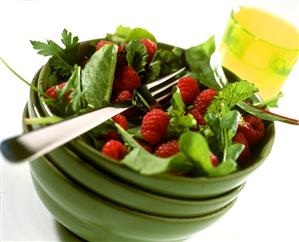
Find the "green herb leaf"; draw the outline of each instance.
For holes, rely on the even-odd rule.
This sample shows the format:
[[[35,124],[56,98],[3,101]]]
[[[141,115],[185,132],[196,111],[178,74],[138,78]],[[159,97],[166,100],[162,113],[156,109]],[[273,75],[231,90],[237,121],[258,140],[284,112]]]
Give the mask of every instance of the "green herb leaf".
[[[176,71],[180,69],[185,66],[184,60],[184,56],[182,51],[178,51],[180,49],[175,47],[170,50],[163,49],[159,49],[157,50],[153,59],[152,62],[159,61],[161,65],[160,68],[160,76],[162,76],[167,75]]]
[[[134,41],[130,41],[126,47],[127,54],[126,55],[126,59],[129,65],[138,73],[139,73],[145,70],[145,67],[147,63],[148,55],[147,51],[145,47],[145,46],[138,41],[136,40],[132,40]]]
[[[109,104],[112,89],[117,58],[117,45],[105,45],[98,51],[93,54],[83,70],[82,75],[82,84],[84,96],[88,104],[96,108]]]
[[[128,42],[133,40],[148,39],[149,39],[154,42],[157,42],[154,36],[154,35],[151,34],[148,30],[141,28],[134,28],[129,34],[126,40]]]
[[[64,50],[57,44],[55,42],[51,40],[47,40],[47,42],[45,43],[38,41],[34,41],[32,40],[30,41],[34,49],[38,50],[38,54],[46,56],[52,56],[56,55],[60,56],[63,55]]]
[[[184,133],[180,136],[179,142],[180,150],[184,155],[188,157],[193,161],[196,166],[202,168],[205,172],[209,174],[213,168],[210,157],[211,153],[209,146],[206,140],[201,134],[197,132],[193,132],[189,131]]]
[[[73,37],[72,38],[72,33],[67,31],[65,28],[62,33],[62,38],[61,40],[67,50],[68,49],[77,48],[79,39],[77,36]]]
[[[125,42],[128,38],[128,37],[132,30],[131,28],[120,25],[119,25],[116,30],[114,34],[107,34],[106,39],[118,44],[121,43]]]
[[[186,61],[189,66],[193,76],[200,82],[207,87],[219,90],[219,86],[214,77],[214,72],[210,65],[210,61],[211,57],[215,50],[215,40],[214,36],[212,36],[205,42],[197,46],[192,47],[186,50],[185,49],[185,53]]]
[[[47,124],[51,124],[59,122],[63,120],[63,118],[53,115],[54,116],[47,117],[31,118],[26,118],[24,119],[24,123],[27,125],[36,125]]]
[[[197,123],[192,114],[185,114],[185,109],[186,107],[182,98],[180,91],[178,87],[174,87],[172,95],[171,104],[170,109],[169,107],[168,111],[170,118],[170,120],[168,128],[168,134],[171,136],[178,136],[183,132],[187,131],[191,128],[196,126]]]
[[[266,107],[264,106],[271,107],[278,107],[278,101],[279,101],[282,96],[283,98],[283,93],[280,91],[278,94],[268,99],[261,102],[258,106],[259,107]]]
[[[241,81],[227,84],[223,89],[219,91],[218,95],[215,96],[209,107],[207,111],[208,113],[212,113],[219,114],[227,112],[240,102],[248,98],[258,91],[258,90],[253,84],[248,82],[248,81],[243,80]]]

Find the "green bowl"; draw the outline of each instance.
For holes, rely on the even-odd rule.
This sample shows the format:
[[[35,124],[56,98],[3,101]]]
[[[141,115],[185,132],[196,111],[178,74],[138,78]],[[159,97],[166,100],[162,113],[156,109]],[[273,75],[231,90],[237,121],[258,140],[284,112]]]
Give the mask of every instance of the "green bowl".
[[[219,197],[209,199],[197,200],[184,200],[165,197],[147,192],[125,183],[112,176],[106,174],[98,169],[94,169],[92,166],[76,155],[73,151],[66,147],[63,146],[47,154],[47,159],[63,173],[70,178],[79,183],[87,189],[99,195],[109,199],[121,205],[146,213],[171,217],[192,217],[206,214],[217,210],[225,206],[235,199],[244,186],[244,184]],[[31,104],[31,117],[38,116]],[[28,117],[28,111],[26,107],[24,110],[24,118]],[[29,132],[30,127],[24,127],[25,132]]]
[[[91,241],[103,241],[108,242],[112,241],[149,242],[181,241],[185,240],[194,234],[210,225],[226,213],[233,205],[234,201],[230,202],[227,206],[207,215],[189,218],[172,218],[147,214],[117,204],[110,200],[97,195],[67,177],[61,172],[44,156],[34,161],[30,162],[30,168],[34,184],[37,192],[43,203],[59,222],[71,231],[84,239]]]
[[[66,145],[68,147],[84,160],[100,170],[117,178],[135,186],[151,192],[165,196],[186,199],[193,199],[217,197],[230,191],[236,188],[245,182],[250,174],[260,166],[267,157],[273,145],[275,133],[274,123],[269,123],[266,127],[266,135],[260,144],[254,149],[249,166],[226,176],[220,177],[203,177],[195,178],[175,176],[166,174],[150,176],[141,175],[116,162],[115,161],[104,156],[97,150],[92,147],[79,137]],[[48,116],[52,115],[49,109],[38,95],[32,91],[30,97],[30,101],[34,109],[42,116]],[[45,83],[46,75],[48,68],[46,64],[33,80],[33,85],[37,85],[40,89],[42,83]],[[85,49],[90,49],[90,43],[85,41],[82,45]],[[160,45],[166,48],[170,48],[170,45]]]

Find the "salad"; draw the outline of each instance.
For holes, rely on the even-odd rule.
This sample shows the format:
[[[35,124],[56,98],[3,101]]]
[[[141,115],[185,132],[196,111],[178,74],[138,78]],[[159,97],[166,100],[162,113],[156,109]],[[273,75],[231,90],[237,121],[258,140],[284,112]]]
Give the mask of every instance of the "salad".
[[[39,93],[55,115],[52,119],[46,118],[45,122],[55,122],[91,109],[128,102],[134,103],[138,108],[117,115],[84,135],[83,139],[99,151],[99,154],[112,159],[144,175],[153,175],[167,172],[174,175],[191,176],[223,176],[244,168],[252,162],[251,152],[263,139],[269,122],[264,120],[277,121],[277,117],[258,108],[276,103],[277,99],[271,99],[271,102],[257,102],[253,95],[259,91],[254,85],[245,80],[241,80],[231,73],[227,71],[229,83],[225,83],[226,78],[222,71],[211,66],[211,57],[215,50],[214,36],[199,45],[186,49],[160,44],[150,32],[144,29],[119,26],[114,34],[108,34],[105,38],[88,42],[91,47],[88,51],[80,51],[79,39],[66,30],[61,33],[63,48],[50,39],[45,43],[38,41],[30,41],[39,54],[50,57],[44,78],[39,88],[33,87]],[[139,87],[182,68],[187,68],[187,74],[182,77],[178,76],[179,81],[172,91],[171,99],[168,105],[149,105],[138,92]],[[44,122],[41,117],[39,123]]]

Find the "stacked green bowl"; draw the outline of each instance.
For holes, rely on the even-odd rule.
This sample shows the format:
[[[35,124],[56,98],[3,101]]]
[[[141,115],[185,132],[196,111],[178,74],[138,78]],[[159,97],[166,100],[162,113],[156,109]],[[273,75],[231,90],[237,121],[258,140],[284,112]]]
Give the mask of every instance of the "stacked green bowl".
[[[195,233],[208,226],[225,214],[233,205],[238,195],[242,189],[248,176],[260,166],[269,153],[274,140],[274,125],[270,123],[267,127],[266,135],[253,154],[251,165],[243,169],[229,175],[221,177],[204,177],[196,178],[175,176],[166,174],[151,176],[143,176],[104,156],[97,150],[88,144],[80,137],[36,160],[30,163],[32,177],[37,193],[47,208],[60,223],[79,236],[89,241],[140,241],[162,241],[184,241]],[[28,105],[24,111],[24,117],[43,117],[53,115],[36,92],[31,91]],[[33,84],[37,86],[43,78],[43,69],[34,77]],[[25,131],[38,128],[38,126],[24,126]]]

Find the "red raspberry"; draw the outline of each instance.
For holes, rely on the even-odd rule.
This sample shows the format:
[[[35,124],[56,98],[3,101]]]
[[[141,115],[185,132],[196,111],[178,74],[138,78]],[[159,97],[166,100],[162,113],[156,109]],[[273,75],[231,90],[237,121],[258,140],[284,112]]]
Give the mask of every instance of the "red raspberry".
[[[207,89],[199,93],[199,94],[196,98],[194,102],[194,105],[196,109],[198,109],[201,114],[204,114],[206,111],[209,105],[214,97],[217,93],[217,90],[213,89]]]
[[[128,124],[127,120],[125,116],[121,114],[118,114],[116,115],[112,118],[114,122],[115,122],[120,125],[123,129],[127,130],[128,128]]]
[[[145,47],[147,51],[148,55],[148,63],[150,63],[154,55],[157,50],[157,44],[154,42],[148,39],[143,39],[139,41],[145,46]]]
[[[131,93],[129,91],[125,90],[123,91],[122,91],[116,94],[115,101],[117,103],[118,103],[130,100],[132,97]]]
[[[61,84],[52,86],[53,87],[48,88],[46,92],[47,96],[48,96],[54,100],[58,99],[57,98],[57,93],[56,88],[58,87],[61,91],[64,86],[65,86],[66,82],[62,82]],[[70,99],[70,93],[66,93],[64,96],[67,101],[71,100]]]
[[[174,155],[179,152],[179,144],[177,140],[171,140],[169,141],[168,141],[159,145],[155,152],[156,155],[163,158],[169,157]]]
[[[211,154],[210,156],[212,164],[215,168],[216,167],[219,165],[219,161],[217,156],[212,153]]]
[[[126,154],[127,153],[127,149],[124,145],[124,144],[119,141],[115,140],[109,140],[111,141],[106,142],[102,148],[101,152],[106,155],[110,157],[111,158],[118,160],[122,159]]]
[[[191,77],[184,77],[180,78],[177,84],[177,86],[180,90],[183,100],[186,105],[191,105],[199,93],[200,92],[199,87],[199,86],[196,80]]]
[[[246,139],[242,133],[238,132],[237,132],[235,136],[234,136],[232,140],[233,140],[234,143],[239,143],[244,145],[245,146],[243,150],[238,159],[238,160],[243,161],[247,160],[250,156],[250,148],[248,143]]]
[[[250,145],[254,145],[256,144],[264,137],[265,129],[263,121],[259,118],[255,116],[251,115],[246,115],[242,117],[245,122],[245,123],[241,125],[239,125],[238,130],[238,131],[242,133]]]
[[[151,111],[147,112],[147,113],[143,118],[141,126],[141,133],[144,139],[150,144],[157,144],[163,137],[166,133],[167,131],[167,127],[169,123],[169,117],[167,113],[160,109],[152,109]]]
[[[193,115],[194,118],[197,122],[198,127],[200,125],[205,125],[206,123],[202,114],[195,108],[193,108],[189,113]]]
[[[107,132],[102,135],[102,138],[106,141],[113,140],[111,139],[116,140],[120,140],[121,138],[119,134],[114,130],[111,130]]]
[[[130,92],[132,92],[135,88],[139,88],[141,86],[141,82],[140,78],[136,72],[132,67],[128,66],[125,66],[116,72],[115,79],[113,85],[113,91],[120,92],[126,90]]]

